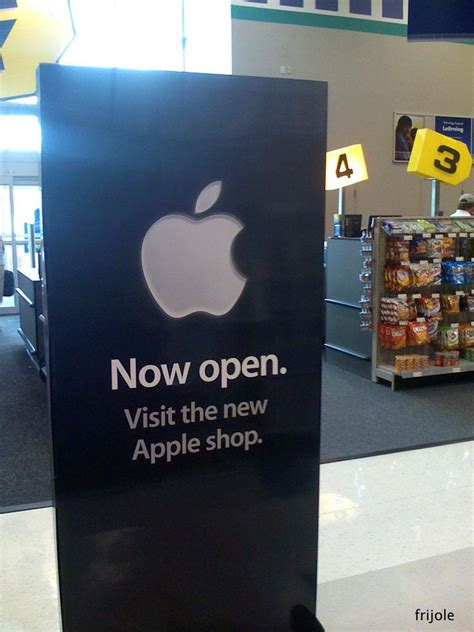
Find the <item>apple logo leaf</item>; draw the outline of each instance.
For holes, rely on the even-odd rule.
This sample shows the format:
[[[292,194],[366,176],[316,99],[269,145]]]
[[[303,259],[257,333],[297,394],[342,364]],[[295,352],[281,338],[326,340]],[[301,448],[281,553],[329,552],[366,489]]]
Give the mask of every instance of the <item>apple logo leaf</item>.
[[[222,189],[222,181],[214,181],[205,187],[201,192],[198,197],[196,201],[194,212],[198,214],[205,212],[215,204],[219,197]]]

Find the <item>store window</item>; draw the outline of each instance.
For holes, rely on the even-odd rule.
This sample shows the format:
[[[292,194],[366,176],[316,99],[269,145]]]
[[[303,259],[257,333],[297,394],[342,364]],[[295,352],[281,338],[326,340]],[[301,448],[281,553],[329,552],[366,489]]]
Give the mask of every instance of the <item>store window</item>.
[[[0,116],[0,151],[31,152],[39,152],[41,144],[41,130],[37,116],[33,115],[13,115],[9,114]]]
[[[350,9],[350,13],[356,14],[367,15],[371,15],[371,8],[372,10],[371,4],[372,4],[371,0],[351,0],[349,5]]]
[[[185,0],[183,18],[185,42],[184,51],[184,70],[191,72],[201,72],[225,74],[231,74],[232,69],[231,9],[229,0]]]
[[[338,0],[316,0],[316,9],[323,10],[338,11]]]
[[[128,68],[180,70],[183,64],[182,41],[182,0],[169,0],[165,2],[156,2],[156,0],[136,0],[132,3],[124,0],[71,0],[71,7],[76,33],[75,38],[63,56],[60,63],[73,65]]]
[[[403,12],[404,8],[403,4],[403,0],[383,0],[382,7],[382,13],[383,17],[391,18],[396,19],[403,19]]]
[[[100,0],[70,0],[76,35],[73,41],[62,56],[59,63],[71,65],[151,70],[153,69],[231,74],[231,15],[230,0],[168,0],[164,3],[151,0]],[[3,115],[0,109],[0,151],[29,152],[39,152],[41,144],[41,130],[35,110],[30,114],[11,114]],[[37,103],[36,97],[10,100],[10,105],[33,106]]]
[[[99,3],[95,0],[70,0],[76,33],[76,37],[62,57],[60,63],[74,65],[144,69],[179,70],[231,73],[231,23],[230,0],[168,0],[164,3],[151,0],[103,0]]]

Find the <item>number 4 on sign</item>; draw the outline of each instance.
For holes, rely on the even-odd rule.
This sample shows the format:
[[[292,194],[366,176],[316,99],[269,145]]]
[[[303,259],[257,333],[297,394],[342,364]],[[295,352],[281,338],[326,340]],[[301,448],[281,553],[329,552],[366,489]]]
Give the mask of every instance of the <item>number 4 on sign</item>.
[[[336,168],[336,176],[338,179],[345,176],[349,178],[353,175],[354,171],[349,166],[346,152],[339,155],[338,162]]]
[[[326,157],[326,190],[330,190],[339,189],[368,179],[367,170],[362,145],[356,144],[327,152]]]

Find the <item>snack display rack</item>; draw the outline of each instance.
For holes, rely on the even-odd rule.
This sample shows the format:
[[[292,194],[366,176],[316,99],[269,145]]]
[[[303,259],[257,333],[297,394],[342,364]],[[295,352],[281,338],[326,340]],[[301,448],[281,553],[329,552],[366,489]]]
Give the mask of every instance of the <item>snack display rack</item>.
[[[372,381],[384,380],[390,382],[393,390],[400,380],[455,373],[474,372],[474,218],[415,218],[391,219],[380,217],[375,220],[371,246],[371,257],[363,251],[365,271],[370,267],[371,285],[370,325],[372,329]],[[367,273],[360,281],[367,282]]]

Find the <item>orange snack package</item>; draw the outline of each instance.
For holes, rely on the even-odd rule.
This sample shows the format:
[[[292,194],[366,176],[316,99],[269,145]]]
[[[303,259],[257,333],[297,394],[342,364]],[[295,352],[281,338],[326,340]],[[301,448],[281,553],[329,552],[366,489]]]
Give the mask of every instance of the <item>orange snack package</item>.
[[[408,346],[419,346],[429,344],[430,340],[427,323],[425,322],[409,322],[407,326],[407,342]]]

